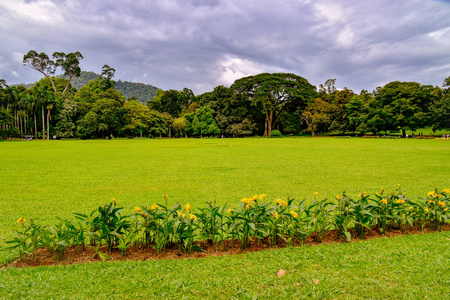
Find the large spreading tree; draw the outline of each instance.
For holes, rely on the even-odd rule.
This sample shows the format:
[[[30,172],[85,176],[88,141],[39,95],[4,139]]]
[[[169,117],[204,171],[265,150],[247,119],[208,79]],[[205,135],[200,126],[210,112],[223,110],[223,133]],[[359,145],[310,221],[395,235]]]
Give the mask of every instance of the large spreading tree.
[[[314,99],[317,93],[316,88],[312,85],[304,78],[294,74],[288,73],[277,73],[271,74],[267,73],[263,73],[258,75],[245,77],[235,81],[231,88],[237,93],[244,94],[247,99],[254,105],[260,105],[265,116],[265,123],[264,136],[269,136],[272,130],[279,120],[282,113],[292,105],[306,107],[310,100]]]

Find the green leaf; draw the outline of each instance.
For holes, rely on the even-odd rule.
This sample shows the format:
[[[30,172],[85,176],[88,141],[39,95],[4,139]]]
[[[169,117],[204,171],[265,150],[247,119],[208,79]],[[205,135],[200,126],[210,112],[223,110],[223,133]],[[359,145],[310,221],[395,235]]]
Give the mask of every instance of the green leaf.
[[[344,233],[348,242],[350,242],[351,238],[351,234],[347,231],[344,232]]]
[[[112,260],[112,258],[108,255],[105,253],[99,252],[98,254],[100,259],[103,261],[108,260]]]
[[[254,230],[256,230],[256,228],[255,223],[249,223],[248,225]]]

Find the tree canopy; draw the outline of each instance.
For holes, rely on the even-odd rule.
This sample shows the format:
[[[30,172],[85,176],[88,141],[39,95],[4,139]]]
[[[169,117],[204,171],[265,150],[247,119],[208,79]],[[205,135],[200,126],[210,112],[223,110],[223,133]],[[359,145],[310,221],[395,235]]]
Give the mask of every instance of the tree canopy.
[[[279,120],[283,112],[288,109],[290,105],[295,104],[305,107],[316,95],[316,88],[305,79],[297,75],[288,73],[277,73],[271,74],[267,73],[263,73],[258,75],[245,77],[235,81],[231,87],[236,93],[241,93],[255,106],[260,105],[262,108],[262,112],[265,116],[265,125],[264,136],[269,136],[271,131]]]

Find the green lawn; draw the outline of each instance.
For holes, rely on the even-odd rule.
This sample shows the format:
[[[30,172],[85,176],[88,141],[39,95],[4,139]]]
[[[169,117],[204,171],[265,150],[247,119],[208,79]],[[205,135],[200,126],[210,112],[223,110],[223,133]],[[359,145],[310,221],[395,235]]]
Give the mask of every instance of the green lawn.
[[[400,184],[411,198],[425,197],[427,192],[435,187],[450,188],[450,140],[331,138],[297,138],[265,139],[251,138],[246,139],[225,139],[225,147],[222,139],[189,139],[1,142],[0,149],[0,239],[8,238],[18,225],[14,222],[20,217],[33,218],[44,224],[54,224],[57,217],[70,217],[73,212],[89,212],[113,198],[130,213],[134,206],[163,202],[163,194],[168,194],[170,203],[190,203],[194,208],[209,200],[236,205],[242,197],[265,193],[269,200],[289,195],[298,199],[311,198],[315,191],[333,196],[345,190],[352,197],[363,191],[374,194],[382,185],[387,191],[394,190]],[[232,257],[210,258],[202,260],[101,263],[86,265],[15,270],[0,270],[0,297],[11,298],[11,293],[18,293],[16,298],[33,297],[45,285],[50,291],[40,295],[49,298],[72,294],[74,298],[143,297],[179,298],[204,296],[208,293],[217,298],[243,297],[259,295],[263,298],[289,298],[293,296],[359,298],[366,295],[364,289],[373,291],[372,297],[386,298],[393,293],[394,297],[425,297],[438,298],[449,285],[449,275],[441,270],[449,265],[449,233],[440,233],[430,235],[308,248],[284,249]],[[273,275],[281,268],[288,270],[292,270],[282,279]],[[0,261],[10,258],[10,253],[0,252]],[[433,245],[435,255],[423,255]],[[321,282],[317,286],[310,283],[315,276]],[[424,280],[424,274],[430,277]]]
[[[421,235],[415,235],[351,243],[279,249],[233,256],[213,257],[198,259],[151,261],[125,261],[63,266],[0,270],[0,298],[11,299],[63,299],[203,299],[296,299],[307,298],[330,299],[444,299],[448,297],[450,282],[450,232]],[[281,269],[287,271],[284,277],[278,277],[276,273]],[[318,280],[317,286],[313,280]]]

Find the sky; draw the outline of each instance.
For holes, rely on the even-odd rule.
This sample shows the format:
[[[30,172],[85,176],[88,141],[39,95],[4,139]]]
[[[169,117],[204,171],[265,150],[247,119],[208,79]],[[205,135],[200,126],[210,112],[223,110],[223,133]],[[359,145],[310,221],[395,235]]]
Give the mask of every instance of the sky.
[[[392,81],[414,81],[441,87],[444,79],[450,76],[450,1],[424,0],[245,0],[13,0],[0,0],[0,76],[9,84],[36,82],[42,74],[22,64],[23,55],[30,50],[47,53],[80,51],[84,57],[80,64],[81,70],[99,73],[105,63],[117,70],[114,79],[146,83],[165,90],[172,89],[181,90],[185,87],[192,89],[196,95],[213,90],[218,85],[230,86],[236,79],[265,72],[285,72],[297,74],[317,86],[334,77],[338,88],[348,87],[358,93],[363,89],[371,91]]]

